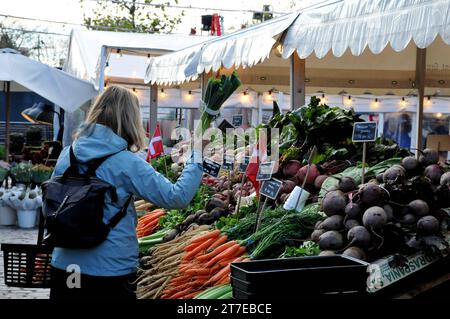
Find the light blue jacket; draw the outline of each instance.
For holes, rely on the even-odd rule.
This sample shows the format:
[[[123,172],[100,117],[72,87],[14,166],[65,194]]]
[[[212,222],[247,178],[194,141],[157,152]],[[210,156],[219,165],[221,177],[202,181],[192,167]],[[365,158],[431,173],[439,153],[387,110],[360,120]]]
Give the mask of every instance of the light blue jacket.
[[[123,151],[109,158],[98,168],[96,173],[97,177],[115,186],[119,198],[118,202],[113,203],[108,195],[105,200],[104,221],[106,222],[119,211],[131,193],[164,208],[182,208],[188,206],[200,184],[202,176],[202,169],[197,152],[186,165],[178,181],[174,185],[162,175],[157,172],[146,162],[130,151]],[[128,208],[127,214],[110,232],[106,241],[93,249],[75,249],[55,248],[52,257],[52,265],[57,268],[65,270],[70,265],[74,264],[80,267],[81,273],[96,276],[118,276],[125,275],[135,272],[138,264],[138,244],[135,231],[137,220],[134,206],[131,202]],[[73,144],[75,155],[78,161],[84,162],[118,152],[127,148],[127,142],[105,126],[97,124],[84,132]],[[69,165],[69,149],[67,146],[62,152],[56,164],[54,175],[62,175]]]

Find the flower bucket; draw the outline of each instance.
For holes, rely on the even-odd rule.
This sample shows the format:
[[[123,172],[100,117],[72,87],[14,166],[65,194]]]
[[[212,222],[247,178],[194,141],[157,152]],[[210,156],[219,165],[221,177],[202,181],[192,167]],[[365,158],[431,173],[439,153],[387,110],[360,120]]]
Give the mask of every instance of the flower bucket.
[[[17,210],[18,226],[21,228],[32,228],[36,226],[37,210],[35,209],[33,210]]]
[[[17,219],[17,215],[16,211],[12,208],[8,206],[0,206],[0,226],[7,226],[16,225]]]

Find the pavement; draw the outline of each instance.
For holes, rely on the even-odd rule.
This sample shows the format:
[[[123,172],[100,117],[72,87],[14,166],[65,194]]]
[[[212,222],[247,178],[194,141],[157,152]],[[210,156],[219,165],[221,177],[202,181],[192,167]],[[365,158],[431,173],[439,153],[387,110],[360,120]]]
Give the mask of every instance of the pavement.
[[[0,299],[49,299],[49,289],[37,289],[21,288],[9,287],[5,285],[4,280],[3,254],[0,250]],[[37,236],[38,232],[37,228],[33,229],[21,229],[17,227],[12,227],[0,226],[0,244],[7,243],[30,244],[35,244],[37,241]]]

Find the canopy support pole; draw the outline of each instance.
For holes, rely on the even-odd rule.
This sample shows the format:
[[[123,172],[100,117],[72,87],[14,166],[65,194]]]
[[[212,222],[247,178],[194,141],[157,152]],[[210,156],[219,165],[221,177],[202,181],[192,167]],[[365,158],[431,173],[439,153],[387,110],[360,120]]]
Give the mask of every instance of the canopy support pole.
[[[6,82],[6,96],[5,94],[6,99],[6,103],[5,122],[5,145],[6,151],[5,149],[6,162],[9,162],[9,158],[10,138],[10,111],[11,107],[10,102],[10,81]]]
[[[100,61],[99,76],[99,86],[98,90],[100,93],[104,91],[105,83],[105,77],[106,59],[107,59],[106,52],[106,47],[104,46],[102,46],[101,51]]]
[[[157,125],[158,104],[158,86],[155,84],[150,86],[150,96],[149,117],[149,136],[150,140],[153,135]]]
[[[290,62],[290,83],[291,105],[291,110],[295,109],[305,105],[305,59],[300,59],[297,53],[295,52],[291,55]]]
[[[202,101],[205,97],[206,89],[207,89],[208,79],[208,74],[202,73],[200,78],[201,96]]]
[[[415,82],[418,89],[418,100],[416,112],[416,144],[415,148],[418,150],[423,150],[423,137],[422,133],[423,123],[423,113],[424,95],[424,91],[426,72],[426,49],[417,48],[416,55],[416,67]],[[416,156],[419,157],[419,151],[416,151]]]

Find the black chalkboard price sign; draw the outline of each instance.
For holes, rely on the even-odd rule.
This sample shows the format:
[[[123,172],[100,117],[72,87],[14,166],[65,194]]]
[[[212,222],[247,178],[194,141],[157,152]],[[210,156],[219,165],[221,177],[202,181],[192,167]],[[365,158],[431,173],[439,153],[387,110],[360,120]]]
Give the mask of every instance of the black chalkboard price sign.
[[[223,163],[222,165],[222,169],[228,171],[233,171],[234,167],[234,156],[232,155],[224,155]]]
[[[256,178],[257,181],[262,181],[271,179],[273,172],[275,164],[274,162],[265,162],[260,164]]]
[[[377,136],[377,122],[356,122],[355,124],[354,122],[353,133],[352,138],[353,142],[372,142],[376,140]]]
[[[245,173],[248,165],[250,162],[250,156],[245,156],[244,158],[244,162],[240,163],[239,166],[239,172],[241,173]]]
[[[235,127],[241,127],[243,123],[243,115],[237,114],[238,115],[233,115],[232,118],[232,125]]]
[[[218,177],[221,168],[221,164],[206,158],[205,158],[203,162],[203,171],[204,173],[213,177]]]
[[[275,200],[278,195],[282,185],[282,181],[275,179],[271,179],[263,182],[260,189],[260,194],[272,199]]]

